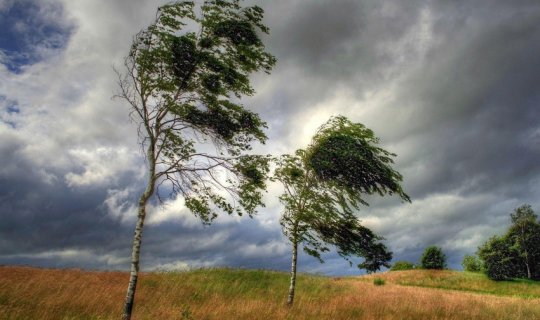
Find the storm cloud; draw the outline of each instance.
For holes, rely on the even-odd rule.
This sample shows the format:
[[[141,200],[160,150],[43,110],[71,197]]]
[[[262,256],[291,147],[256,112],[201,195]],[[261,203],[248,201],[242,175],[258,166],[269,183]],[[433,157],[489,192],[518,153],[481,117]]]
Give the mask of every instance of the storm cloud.
[[[404,175],[404,189],[412,197],[412,204],[401,203],[398,199],[369,197],[370,205],[357,212],[363,223],[384,237],[396,260],[417,261],[424,247],[437,244],[449,255],[449,266],[457,269],[464,254],[474,253],[478,245],[508,227],[510,211],[525,202],[540,212],[540,31],[540,4],[536,1],[336,1],[280,0],[271,2],[255,1],[265,9],[265,21],[272,32],[263,40],[279,61],[271,75],[254,75],[253,82],[257,93],[243,102],[269,123],[267,144],[256,146],[257,153],[290,153],[307,145],[316,129],[332,115],[342,114],[373,129],[385,148],[397,154],[395,168]],[[111,99],[116,89],[116,78],[112,66],[120,67],[134,34],[149,24],[162,1],[17,1],[0,0],[0,20],[4,25],[0,34],[0,255],[0,263],[99,269],[124,269],[128,267],[137,198],[145,183],[145,165],[137,142],[136,125],[129,121],[128,108],[122,101]],[[186,210],[181,199],[152,203],[142,249],[143,270],[220,266],[287,270],[289,266],[289,245],[279,229],[279,185],[271,184],[265,198],[267,205],[254,218],[221,216],[212,226],[204,226]],[[329,274],[349,274],[359,272],[330,252],[324,264],[304,255],[300,257],[299,270]]]

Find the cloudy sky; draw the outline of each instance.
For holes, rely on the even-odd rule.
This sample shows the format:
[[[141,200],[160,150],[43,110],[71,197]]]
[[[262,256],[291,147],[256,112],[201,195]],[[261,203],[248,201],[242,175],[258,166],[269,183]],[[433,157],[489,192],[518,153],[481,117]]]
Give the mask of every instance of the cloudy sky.
[[[449,257],[449,266],[457,269],[464,254],[473,254],[480,243],[509,227],[509,212],[526,202],[540,213],[540,27],[540,3],[536,1],[460,1],[260,0],[271,34],[264,39],[269,51],[279,60],[272,75],[254,75],[253,82],[257,94],[243,102],[267,121],[269,141],[255,150],[274,154],[289,153],[306,146],[317,127],[333,115],[341,114],[374,130],[385,148],[398,154],[395,167],[404,177],[404,188],[414,201],[407,205],[394,198],[369,198],[371,205],[358,212],[363,223],[385,238],[396,259],[416,262],[427,245],[439,245]],[[151,23],[161,0],[0,0],[0,264],[25,264],[38,266],[128,270],[135,215],[135,201],[145,185],[145,167],[125,102],[110,99],[117,88],[112,65],[120,66],[135,33]],[[172,199],[163,206],[152,204],[143,240],[142,265],[144,270],[213,266],[232,266],[288,270],[290,250],[278,223],[281,207],[276,197],[281,191],[278,185],[270,185],[265,207],[254,219],[222,216],[206,228],[183,207],[183,199]],[[328,253],[323,264],[303,254],[298,262],[300,271],[339,274],[359,273],[333,253]]]

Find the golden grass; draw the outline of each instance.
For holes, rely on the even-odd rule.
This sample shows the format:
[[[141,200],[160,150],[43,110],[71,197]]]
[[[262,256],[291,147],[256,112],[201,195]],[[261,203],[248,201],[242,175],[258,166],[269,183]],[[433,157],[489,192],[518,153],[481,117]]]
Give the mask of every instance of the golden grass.
[[[393,273],[377,274],[386,281],[385,285],[375,287],[370,277],[334,279],[307,275],[299,275],[297,298],[292,308],[287,308],[284,303],[286,298],[288,277],[286,273],[256,270],[212,269],[173,273],[145,273],[141,275],[135,303],[134,319],[334,319],[540,319],[540,298],[506,297],[427,288],[402,286],[395,282],[406,275],[399,276]],[[76,270],[56,270],[19,267],[0,267],[0,319],[119,319],[122,309],[122,305],[129,274],[117,272],[92,272]],[[422,275],[414,273],[413,277],[420,279]]]

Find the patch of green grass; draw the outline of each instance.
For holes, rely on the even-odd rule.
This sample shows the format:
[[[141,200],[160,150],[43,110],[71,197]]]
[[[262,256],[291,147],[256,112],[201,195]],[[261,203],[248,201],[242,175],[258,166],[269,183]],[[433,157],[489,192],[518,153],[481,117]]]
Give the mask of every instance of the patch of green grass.
[[[393,272],[385,278],[388,281],[399,285],[423,287],[473,292],[503,296],[512,296],[524,298],[540,298],[540,282],[523,279],[519,279],[510,281],[494,281],[489,279],[485,274],[481,273],[446,270],[409,270],[411,271]]]
[[[385,284],[385,280],[380,278],[375,278],[373,282],[375,284],[373,285],[380,286]]]
[[[255,298],[263,296],[268,297],[274,297],[281,300],[289,287],[289,275],[286,273],[268,270],[256,270],[221,268],[203,268],[186,272],[182,271],[174,272],[166,272],[160,273],[160,284],[167,283],[172,286],[176,287],[180,285],[192,284],[197,286],[192,288],[196,292],[192,297],[195,301],[202,297],[207,297],[213,294],[221,295],[232,300],[240,297],[247,298]],[[298,274],[297,281],[297,295],[308,295],[311,299],[328,298],[346,290],[346,284],[340,285],[330,285],[328,277],[306,274]],[[146,279],[146,283],[152,283],[150,279]]]

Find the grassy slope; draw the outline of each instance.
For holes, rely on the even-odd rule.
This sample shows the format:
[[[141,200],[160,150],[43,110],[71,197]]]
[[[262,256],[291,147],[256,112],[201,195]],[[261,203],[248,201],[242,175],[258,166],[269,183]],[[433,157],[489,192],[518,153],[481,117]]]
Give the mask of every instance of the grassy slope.
[[[400,285],[455,290],[502,296],[509,296],[525,298],[540,298],[540,282],[527,280],[502,281],[498,282],[489,280],[486,275],[480,273],[462,272],[447,270],[411,270],[407,271],[388,272],[381,275],[374,275],[367,277],[362,277],[361,281],[370,281],[374,278],[379,277],[388,282]]]
[[[540,319],[540,283],[495,283],[468,273],[415,271],[379,274],[374,276],[336,279],[306,275],[300,275],[298,283],[297,299],[293,308],[289,309],[284,304],[288,286],[288,276],[284,273],[256,270],[211,269],[177,273],[148,273],[141,276],[135,304],[135,319],[374,319]],[[128,278],[128,273],[112,272],[91,272],[76,270],[57,270],[14,267],[0,267],[0,319],[119,319]],[[450,290],[443,290],[416,286],[423,286],[493,292],[489,295]],[[373,286],[373,277],[385,278],[385,286]]]

